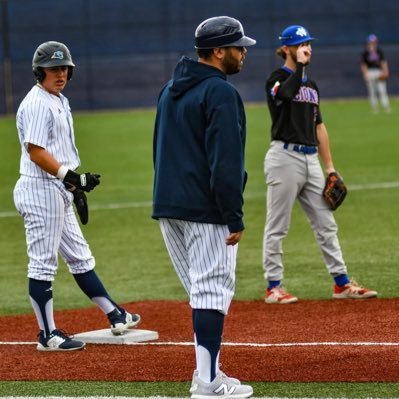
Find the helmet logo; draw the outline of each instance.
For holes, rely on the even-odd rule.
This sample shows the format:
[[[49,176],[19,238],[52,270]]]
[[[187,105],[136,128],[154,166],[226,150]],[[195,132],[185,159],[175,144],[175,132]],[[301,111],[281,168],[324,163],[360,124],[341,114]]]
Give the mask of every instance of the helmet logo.
[[[51,59],[60,59],[60,60],[64,59],[64,55],[63,51],[56,51],[51,57]]]
[[[308,36],[308,34],[306,30],[303,27],[299,27],[296,32],[296,35],[299,36],[304,37]]]

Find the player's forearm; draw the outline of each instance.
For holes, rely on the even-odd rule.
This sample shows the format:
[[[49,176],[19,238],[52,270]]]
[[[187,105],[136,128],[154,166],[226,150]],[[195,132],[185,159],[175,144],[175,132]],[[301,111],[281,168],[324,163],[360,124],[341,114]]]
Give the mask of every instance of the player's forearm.
[[[332,156],[330,148],[328,132],[324,124],[322,123],[317,125],[317,136],[319,144],[318,146],[319,156],[324,166],[325,170],[327,174],[335,171],[333,163]]]
[[[381,66],[382,73],[387,76],[388,76],[389,73],[388,64],[386,61],[382,61]]]
[[[368,73],[368,69],[366,64],[362,63],[360,68],[364,79],[367,79]]]
[[[32,144],[28,144],[28,150],[30,157],[31,161],[38,165],[42,169],[46,172],[54,176],[56,176],[59,169],[61,165],[54,157],[43,148]]]

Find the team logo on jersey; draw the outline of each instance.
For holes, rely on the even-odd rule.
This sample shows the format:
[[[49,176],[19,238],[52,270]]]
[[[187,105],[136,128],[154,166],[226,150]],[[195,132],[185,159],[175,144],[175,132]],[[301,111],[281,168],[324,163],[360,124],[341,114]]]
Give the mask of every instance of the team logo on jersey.
[[[317,105],[319,104],[319,100],[317,91],[314,89],[309,87],[301,86],[298,93],[293,100],[293,101],[311,103]]]
[[[51,57],[51,59],[60,59],[60,60],[64,59],[64,55],[63,51],[56,51],[56,53],[55,51]]]
[[[308,34],[305,28],[301,27],[299,27],[296,32],[296,35],[303,37],[308,36]]]
[[[274,85],[270,91],[271,95],[274,98],[275,97],[277,92],[280,85],[280,82],[278,81],[276,81]]]

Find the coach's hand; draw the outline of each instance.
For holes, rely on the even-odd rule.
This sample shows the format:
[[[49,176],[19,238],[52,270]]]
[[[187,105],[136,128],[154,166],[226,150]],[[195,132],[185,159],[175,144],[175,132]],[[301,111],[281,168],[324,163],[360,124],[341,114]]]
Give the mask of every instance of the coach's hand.
[[[67,190],[72,192],[78,189],[88,192],[94,189],[100,183],[100,179],[101,175],[97,174],[85,173],[80,175],[72,170],[68,170],[63,180],[63,182]]]
[[[231,233],[227,236],[225,241],[227,245],[234,245],[238,243],[241,239],[243,234],[243,229],[242,231],[233,233]]]

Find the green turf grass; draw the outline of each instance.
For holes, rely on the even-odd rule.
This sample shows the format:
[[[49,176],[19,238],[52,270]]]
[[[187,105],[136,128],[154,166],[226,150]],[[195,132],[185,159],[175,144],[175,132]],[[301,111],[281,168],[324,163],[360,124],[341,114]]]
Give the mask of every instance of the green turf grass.
[[[102,396],[147,397],[151,396],[168,397],[188,397],[190,382],[179,383],[153,382],[149,383],[103,382],[56,382],[52,381],[46,382],[0,382],[0,396],[64,396],[85,397]],[[382,384],[378,383],[273,383],[269,382],[261,383],[250,383],[254,390],[254,397],[262,397],[299,398],[303,397],[322,398],[392,398],[399,390],[399,384],[395,383]]]
[[[184,299],[185,295],[171,265],[164,246],[157,222],[151,219],[152,165],[152,135],[154,110],[75,114],[76,138],[82,160],[81,170],[102,173],[102,184],[89,195],[90,223],[82,228],[97,260],[97,271],[117,301],[122,302],[150,299]],[[399,259],[397,249],[397,231],[399,188],[351,190],[351,186],[399,181],[397,174],[397,150],[399,139],[395,127],[399,125],[399,113],[373,115],[369,113],[367,101],[353,101],[329,102],[323,106],[323,117],[331,136],[331,145],[336,167],[344,177],[350,191],[346,201],[335,213],[339,228],[339,237],[350,275],[363,284],[377,289],[382,297],[397,297],[399,290],[399,277],[396,269]],[[258,299],[262,297],[265,284],[261,264],[266,191],[263,174],[263,161],[269,140],[269,116],[264,104],[247,106],[248,133],[246,159],[249,178],[245,194],[245,217],[246,229],[238,254],[236,299]],[[26,269],[27,259],[22,219],[15,212],[12,199],[12,189],[18,175],[19,150],[13,118],[2,118],[0,128],[3,149],[0,164],[2,172],[2,184],[0,188],[0,214],[9,213],[15,216],[0,218],[0,288],[3,298],[0,305],[0,314],[26,313],[32,311],[26,293]],[[293,212],[291,228],[284,243],[285,285],[302,299],[330,298],[332,281],[326,270],[311,230],[300,208],[296,205]],[[60,268],[55,284],[55,305],[56,309],[91,305],[74,284],[61,259]],[[127,207],[119,209],[104,209],[113,205]],[[393,99],[393,110],[399,104]]]
[[[75,114],[75,133],[82,161],[81,170],[102,174],[102,184],[89,195],[90,223],[82,228],[97,261],[97,271],[114,298],[120,303],[150,299],[182,299],[186,297],[174,272],[164,246],[157,222],[151,219],[152,165],[152,134],[155,110],[130,111]],[[338,222],[340,243],[351,275],[362,283],[379,291],[381,297],[398,297],[399,290],[397,232],[399,188],[373,189],[368,188],[351,190],[371,183],[398,182],[399,102],[393,98],[392,105],[394,112],[389,115],[371,115],[366,100],[327,102],[322,107],[323,117],[330,134],[332,150],[336,167],[343,176],[350,190],[347,200],[335,214]],[[12,190],[18,176],[19,150],[13,118],[0,118],[0,133],[2,145],[0,199],[0,315],[28,313],[32,312],[27,293],[26,265],[27,261],[23,223],[13,207]],[[249,179],[245,194],[245,218],[246,230],[239,250],[236,299],[262,299],[265,284],[261,265],[262,239],[265,215],[265,186],[263,174],[263,159],[268,146],[270,122],[265,104],[247,106],[248,131],[246,160]],[[325,268],[311,230],[300,208],[296,205],[292,217],[292,227],[284,243],[285,285],[302,299],[331,298],[332,282]],[[292,395],[297,396],[397,397],[398,386],[390,384],[270,384],[254,384],[256,396]],[[73,392],[86,394],[141,395],[187,395],[187,384],[73,383]],[[55,286],[55,310],[92,306],[75,284],[61,260]],[[32,383],[0,383],[0,394],[43,394],[46,384]],[[67,394],[69,384],[52,382],[47,384],[55,389],[54,394]]]

